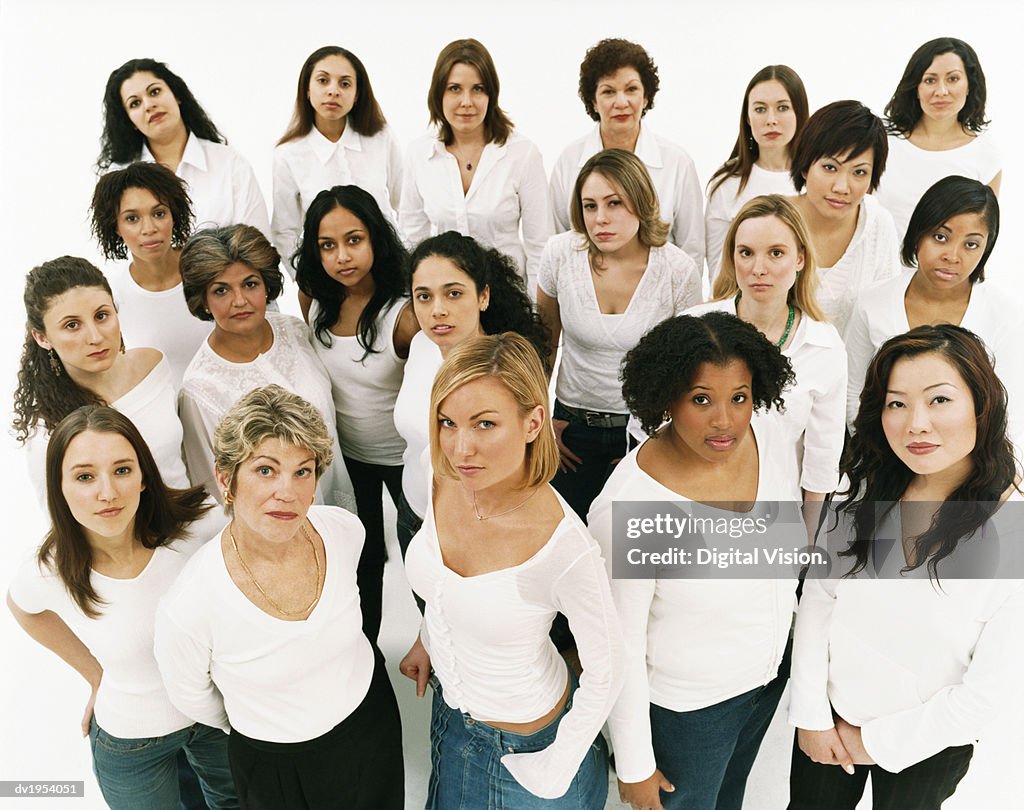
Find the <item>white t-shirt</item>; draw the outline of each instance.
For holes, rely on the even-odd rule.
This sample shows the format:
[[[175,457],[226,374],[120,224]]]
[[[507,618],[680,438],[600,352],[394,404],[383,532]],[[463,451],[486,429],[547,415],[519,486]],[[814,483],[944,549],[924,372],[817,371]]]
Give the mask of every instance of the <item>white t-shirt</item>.
[[[365,533],[357,517],[340,508],[313,506],[307,516],[324,543],[326,570],[321,596],[307,620],[290,622],[273,617],[254,605],[232,581],[223,555],[221,535],[213,538],[190,562],[158,607],[154,651],[170,699],[181,712],[201,723],[226,730],[233,728],[253,739],[281,743],[303,742],[324,735],[347,717],[367,695],[374,667],[374,651],[363,633],[356,571]],[[292,542],[306,543],[300,536]]]
[[[444,565],[431,504],[421,530],[413,537],[405,561],[410,584],[426,603],[422,637],[449,706],[482,721],[528,722],[549,713],[564,693],[567,680],[566,665],[548,636],[557,611],[569,618],[584,671],[571,708],[561,720],[554,743],[540,752],[503,755],[501,762],[524,788],[543,798],[558,798],[565,793],[606,718],[621,685],[621,637],[600,551],[580,520],[559,496],[565,515],[546,544],[531,558],[517,566],[470,577],[461,576]]]
[[[634,152],[647,169],[659,198],[660,218],[671,226],[669,240],[684,251],[693,261],[699,273],[703,273],[704,253],[703,188],[699,180],[693,160],[683,148],[657,134],[648,125],[642,125]],[[559,158],[551,174],[550,187],[551,208],[557,233],[571,229],[569,210],[571,195],[580,170],[588,159],[604,148],[598,124],[588,134],[568,145]]]
[[[557,300],[563,332],[561,357],[556,386],[558,400],[569,407],[625,414],[628,410],[622,396],[619,368],[624,356],[651,327],[701,301],[700,274],[689,256],[673,244],[650,249],[648,263],[625,312],[618,315],[601,314],[586,248],[580,235],[571,231],[553,236],[545,248],[541,263],[539,286],[546,295]]]
[[[330,141],[314,126],[307,135],[277,146],[273,156],[273,212],[271,225],[274,243],[286,268],[295,277],[290,258],[300,247],[305,213],[319,192],[340,185],[356,185],[372,195],[383,213],[392,223],[396,224],[402,179],[402,160],[399,147],[389,127],[372,136],[361,136],[348,125],[337,142]]]

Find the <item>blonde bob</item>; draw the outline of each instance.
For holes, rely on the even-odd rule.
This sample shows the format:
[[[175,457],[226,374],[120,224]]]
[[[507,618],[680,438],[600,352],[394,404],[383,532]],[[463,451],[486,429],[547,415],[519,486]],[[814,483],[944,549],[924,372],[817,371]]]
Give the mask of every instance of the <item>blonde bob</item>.
[[[789,227],[795,239],[798,250],[804,255],[804,264],[787,296],[787,302],[812,320],[825,321],[826,317],[816,301],[817,279],[815,254],[805,221],[796,206],[783,195],[771,194],[754,197],[743,206],[731,223],[723,247],[721,268],[714,285],[713,300],[722,300],[734,297],[739,290],[734,261],[737,230],[744,221],[772,216],[776,217]]]
[[[551,427],[547,380],[537,351],[531,343],[517,333],[506,332],[467,340],[452,350],[436,375],[431,393],[429,426],[431,459],[434,473],[440,477],[456,479],[458,474],[441,450],[439,415],[441,404],[452,393],[464,385],[478,379],[492,377],[502,382],[513,397],[524,415],[540,404],[545,416],[545,422],[536,438],[526,446],[527,487],[535,487],[549,482],[558,470],[559,454]]]

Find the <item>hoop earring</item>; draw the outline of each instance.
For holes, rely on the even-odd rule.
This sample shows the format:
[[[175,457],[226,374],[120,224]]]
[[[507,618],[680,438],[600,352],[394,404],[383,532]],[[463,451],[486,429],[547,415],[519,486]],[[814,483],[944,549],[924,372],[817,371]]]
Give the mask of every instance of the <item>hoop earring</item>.
[[[52,372],[56,377],[60,377],[62,373],[61,365],[58,357],[53,348],[47,350],[49,366]]]
[[[232,494],[229,489],[225,489],[223,492],[224,501],[227,506],[233,504],[234,498]]]
[[[122,355],[126,353],[126,348],[124,339],[122,334],[120,344],[120,348],[119,350]]]

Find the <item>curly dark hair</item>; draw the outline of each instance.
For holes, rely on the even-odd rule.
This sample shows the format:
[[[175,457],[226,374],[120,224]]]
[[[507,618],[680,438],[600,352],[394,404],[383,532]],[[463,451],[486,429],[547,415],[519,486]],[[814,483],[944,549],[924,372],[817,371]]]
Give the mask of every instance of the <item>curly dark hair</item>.
[[[127,259],[128,249],[118,230],[118,220],[122,196],[128,189],[137,188],[151,192],[158,202],[169,210],[172,221],[171,245],[178,248],[183,246],[191,234],[193,215],[191,203],[184,181],[163,165],[149,162],[135,162],[123,169],[111,172],[101,177],[96,185],[91,204],[91,228],[107,260]]]
[[[621,38],[606,38],[591,47],[586,53],[580,67],[578,93],[590,118],[595,121],[599,121],[600,117],[594,105],[597,87],[600,79],[611,74],[624,67],[632,67],[639,73],[644,89],[646,105],[641,115],[654,107],[654,99],[660,87],[658,69],[653,60],[641,45]]]
[[[706,362],[723,367],[735,359],[744,362],[752,374],[752,402],[755,409],[775,407],[784,410],[783,391],[796,380],[788,358],[755,327],[731,314],[714,311],[698,316],[679,315],[667,319],[650,330],[625,356],[620,374],[624,399],[631,413],[638,418],[644,431],[652,437],[663,421],[664,416],[690,387],[698,368]]]
[[[12,423],[17,441],[24,442],[34,432],[41,421],[46,431],[52,431],[65,416],[81,406],[91,404],[105,404],[97,394],[76,384],[66,372],[59,358],[54,355],[55,368],[51,368],[51,355],[35,341],[32,332],[45,333],[44,316],[53,300],[76,287],[98,287],[112,295],[108,281],[100,271],[85,259],[65,255],[35,267],[26,276],[23,300],[26,314],[26,332],[14,400],[15,417]]]
[[[166,64],[150,58],[131,59],[110,73],[104,92],[103,103],[104,124],[100,142],[101,149],[97,164],[100,169],[106,169],[113,164],[124,164],[139,159],[145,137],[135,128],[124,108],[120,94],[122,84],[138,72],[149,72],[166,83],[180,105],[180,112],[183,124],[189,132],[202,139],[222,143],[227,142],[182,79],[169,69]]]
[[[870,191],[876,190],[885,169],[888,153],[888,141],[883,121],[873,114],[869,108],[856,100],[843,100],[830,103],[816,111],[808,120],[804,128],[795,138],[791,151],[793,155],[790,172],[790,176],[797,191],[802,191],[806,182],[806,175],[813,163],[822,157],[839,157],[848,153],[852,158],[869,150],[873,150],[873,161]]]
[[[927,41],[913,53],[893,95],[884,110],[887,122],[887,129],[891,134],[909,135],[923,115],[918,96],[918,88],[926,71],[936,57],[948,53],[955,53],[964,64],[969,92],[964,105],[956,117],[963,128],[974,133],[979,133],[990,123],[985,117],[987,89],[985,76],[976,53],[969,44],[957,38],[944,37]]]
[[[537,350],[546,373],[550,374],[549,343],[549,331],[540,318],[526,292],[525,284],[513,259],[493,248],[486,248],[472,238],[451,230],[422,241],[411,254],[410,294],[412,279],[420,263],[428,257],[436,256],[447,259],[469,276],[478,291],[490,288],[489,308],[480,313],[480,323],[485,333],[491,335],[506,332],[515,332],[526,338]]]
[[[327,214],[337,208],[344,208],[361,221],[369,237],[373,253],[373,263],[370,272],[374,282],[374,292],[358,318],[358,340],[366,355],[382,351],[376,347],[379,314],[408,294],[408,254],[394,228],[381,211],[373,196],[357,186],[347,185],[321,191],[313,201],[306,213],[301,246],[292,259],[299,289],[318,303],[319,310],[312,328],[316,337],[326,348],[332,345],[330,329],[337,320],[347,289],[325,271],[321,260],[318,239],[320,223]]]

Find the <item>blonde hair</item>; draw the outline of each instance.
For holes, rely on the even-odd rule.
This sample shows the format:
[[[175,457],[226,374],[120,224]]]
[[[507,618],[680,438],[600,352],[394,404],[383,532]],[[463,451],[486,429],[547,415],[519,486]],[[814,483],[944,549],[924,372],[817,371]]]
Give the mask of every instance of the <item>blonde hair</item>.
[[[229,491],[234,492],[235,476],[240,465],[250,458],[259,444],[265,439],[275,438],[292,445],[308,449],[315,456],[315,477],[319,480],[333,461],[332,441],[323,418],[317,409],[304,399],[277,385],[271,384],[251,391],[239,399],[218,424],[213,437],[213,450],[215,466],[228,480]]]
[[[805,221],[796,206],[786,197],[775,194],[754,197],[744,205],[732,221],[723,246],[721,268],[713,287],[713,300],[722,300],[734,297],[739,290],[734,261],[736,234],[740,225],[747,220],[774,216],[789,227],[804,258],[804,264],[787,296],[787,302],[812,320],[825,321],[826,317],[816,300],[817,281],[815,253]]]
[[[544,409],[545,421],[549,420],[548,386],[539,355],[533,345],[518,333],[506,332],[467,340],[452,350],[438,372],[431,390],[429,435],[432,466],[437,476],[456,479],[457,473],[442,451],[440,445],[439,413],[442,402],[457,389],[475,380],[489,377],[499,380],[512,395],[524,415],[539,405]],[[546,423],[534,440],[526,445],[527,487],[539,486],[550,481],[558,470],[559,454],[552,429]]]

